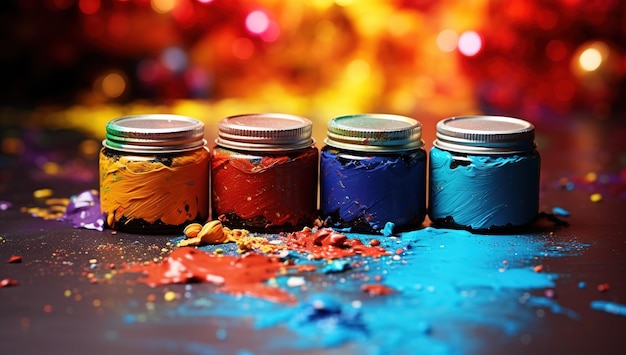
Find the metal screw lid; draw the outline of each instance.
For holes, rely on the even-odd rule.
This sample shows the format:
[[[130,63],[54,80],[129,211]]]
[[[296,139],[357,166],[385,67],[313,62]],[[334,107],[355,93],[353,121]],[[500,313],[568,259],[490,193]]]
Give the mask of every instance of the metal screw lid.
[[[106,138],[103,142],[104,147],[125,152],[140,153],[170,153],[187,151],[196,149],[205,145],[204,134],[204,124],[196,119],[184,116],[165,114],[148,114],[144,115],[126,116],[110,120],[106,126]]]
[[[421,148],[425,143],[421,140],[422,132],[422,127],[420,122],[412,118],[398,115],[384,114],[359,114],[336,117],[329,121],[327,129],[327,137],[324,142],[331,147],[350,150],[372,152],[395,152]]]
[[[218,122],[218,137],[215,144],[225,148],[250,151],[273,151],[296,150],[312,147],[315,142],[312,136],[312,122],[306,118],[282,113],[266,113],[262,114],[247,114],[227,117]]]
[[[534,150],[536,146],[534,140],[534,127],[531,123],[518,118],[499,116],[463,116],[447,118],[438,122],[436,128],[436,139],[433,144],[438,148],[455,152],[473,154],[512,154],[530,151]]]

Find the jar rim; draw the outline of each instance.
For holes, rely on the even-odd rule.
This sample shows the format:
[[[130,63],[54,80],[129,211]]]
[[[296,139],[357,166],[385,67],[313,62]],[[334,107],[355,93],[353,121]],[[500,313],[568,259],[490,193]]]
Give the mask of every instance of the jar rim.
[[[106,126],[106,137],[102,143],[104,147],[125,152],[142,153],[167,153],[188,151],[203,147],[206,143],[204,136],[204,123],[191,117],[169,114],[146,114],[119,117],[108,122]]]
[[[417,120],[410,117],[391,114],[368,113],[339,116],[329,120],[327,127],[327,137],[324,143],[335,148],[373,152],[395,152],[421,148],[424,144],[422,138],[422,124]]]
[[[306,118],[294,115],[282,113],[254,113],[231,116],[222,119],[218,124],[218,136],[215,141],[217,145],[230,149],[252,151],[276,151],[299,150],[312,147],[316,143],[312,136],[312,122]]]
[[[534,125],[527,121],[515,117],[484,115],[475,115],[471,116],[455,116],[438,121],[436,128],[436,140],[432,143],[435,147],[449,151],[472,154],[512,154],[526,152],[536,149]]]

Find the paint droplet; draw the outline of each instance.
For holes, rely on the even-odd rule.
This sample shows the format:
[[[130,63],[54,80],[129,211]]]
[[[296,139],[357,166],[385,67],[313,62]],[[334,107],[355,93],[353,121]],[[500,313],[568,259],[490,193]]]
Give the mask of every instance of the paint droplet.
[[[588,172],[585,176],[585,180],[590,183],[592,183],[596,181],[597,179],[597,173],[593,172]]]
[[[45,304],[47,305],[44,305],[43,310],[45,313],[51,313],[53,311],[53,307],[49,304]]]
[[[49,189],[45,188],[47,189],[40,189],[36,190],[33,192],[33,196],[36,198],[46,198],[52,196],[53,192],[53,190]]]
[[[607,283],[603,283],[598,285],[597,286],[597,290],[601,292],[605,292],[609,290],[610,289],[610,285]]]
[[[565,217],[570,216],[570,212],[567,210],[563,208],[556,206],[552,208],[553,215],[554,214],[558,216],[563,216]]]
[[[380,245],[380,241],[377,239],[372,239],[372,241],[371,239],[369,243],[370,245],[371,246],[378,246]]]
[[[538,265],[533,268],[534,272],[538,272],[537,273],[542,271],[543,269],[543,265]]]
[[[21,263],[22,261],[22,257],[18,255],[13,255],[9,258],[8,262],[11,263]]]
[[[177,299],[177,295],[176,293],[172,291],[169,291],[165,293],[163,297],[164,297],[164,300],[168,302],[171,302]]]
[[[602,201],[603,198],[601,194],[599,193],[595,193],[590,195],[590,201],[596,203]]]
[[[586,284],[584,281],[582,281],[578,283],[578,287],[581,289],[585,289],[587,285]]]

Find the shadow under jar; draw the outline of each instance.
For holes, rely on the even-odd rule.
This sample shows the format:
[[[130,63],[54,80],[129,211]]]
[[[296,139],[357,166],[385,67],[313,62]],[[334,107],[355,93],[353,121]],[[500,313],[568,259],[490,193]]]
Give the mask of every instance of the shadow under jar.
[[[204,139],[204,124],[197,120],[184,116],[161,114],[120,117],[109,122],[106,126],[106,137],[99,157],[101,210],[105,216],[106,225],[110,228],[121,231],[153,234],[180,233],[188,222],[205,222],[209,214],[209,164],[210,154]]]
[[[320,164],[320,209],[326,223],[335,228],[347,228],[354,232],[378,233],[391,222],[393,227],[402,228],[421,225],[426,215],[426,156],[421,138],[422,126],[417,120],[408,117],[384,114],[364,114],[337,117],[328,122],[326,145],[321,151]]]
[[[211,167],[212,187],[212,216],[229,227],[268,232],[297,230],[305,226],[311,226],[317,215],[318,151],[311,136],[312,132],[312,122],[306,118],[280,113],[269,113],[265,114],[250,114],[227,117],[219,122],[216,144],[212,151]]]
[[[534,126],[528,122],[517,118],[497,116],[462,116],[445,119],[438,122],[436,139],[430,152],[429,218],[437,225],[480,231],[499,230],[524,226],[534,221],[538,215],[539,201],[540,157],[534,141]]]

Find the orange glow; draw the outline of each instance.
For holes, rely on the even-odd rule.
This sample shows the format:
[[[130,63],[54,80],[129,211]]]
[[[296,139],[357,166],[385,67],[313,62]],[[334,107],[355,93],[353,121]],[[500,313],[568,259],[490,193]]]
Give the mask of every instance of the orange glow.
[[[232,44],[232,49],[234,56],[238,58],[243,60],[248,59],[254,54],[254,45],[250,39],[244,37],[240,37],[234,41],[233,46]]]

